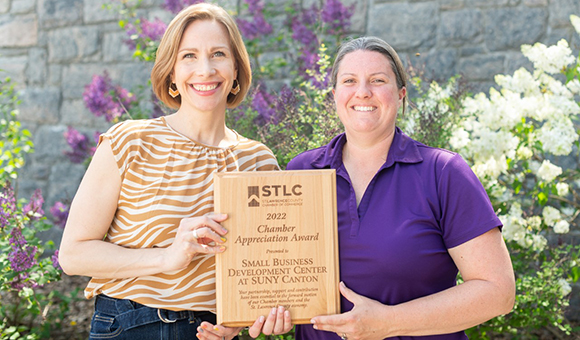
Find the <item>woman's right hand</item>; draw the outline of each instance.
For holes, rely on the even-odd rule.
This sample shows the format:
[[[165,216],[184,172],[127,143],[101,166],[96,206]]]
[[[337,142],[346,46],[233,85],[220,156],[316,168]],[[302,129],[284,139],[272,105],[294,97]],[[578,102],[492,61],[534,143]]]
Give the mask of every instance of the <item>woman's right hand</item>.
[[[224,221],[229,217],[225,214],[213,213],[200,217],[186,218],[181,220],[174,240],[171,246],[165,248],[164,262],[167,267],[166,271],[179,270],[187,267],[195,255],[200,253],[209,254],[222,253],[226,248],[224,245],[226,238],[227,230],[220,225]]]

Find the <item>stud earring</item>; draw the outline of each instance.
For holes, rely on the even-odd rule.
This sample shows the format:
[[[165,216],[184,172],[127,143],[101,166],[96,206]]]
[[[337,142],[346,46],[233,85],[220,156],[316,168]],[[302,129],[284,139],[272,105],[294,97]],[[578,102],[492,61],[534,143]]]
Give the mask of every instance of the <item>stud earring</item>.
[[[176,88],[174,89],[171,87],[176,85],[173,83],[172,83],[169,88],[168,92],[172,98],[175,98],[180,94],[178,89]]]
[[[234,81],[234,85],[231,90],[230,92],[234,95],[237,95],[240,91],[240,87],[239,83],[236,78]]]

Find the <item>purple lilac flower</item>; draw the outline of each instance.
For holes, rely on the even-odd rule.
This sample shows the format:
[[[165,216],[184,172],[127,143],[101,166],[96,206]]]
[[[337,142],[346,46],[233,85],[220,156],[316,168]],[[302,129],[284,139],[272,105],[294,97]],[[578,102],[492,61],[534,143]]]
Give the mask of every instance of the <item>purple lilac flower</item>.
[[[9,222],[13,215],[16,208],[16,202],[13,189],[8,182],[0,193],[0,230],[8,226]]]
[[[156,18],[155,21],[149,21],[146,19],[142,19],[142,25],[141,23],[142,33],[142,37],[149,39],[153,41],[160,40],[162,37],[168,25],[158,18]]]
[[[266,20],[263,12],[264,6],[263,2],[260,0],[244,0],[248,5],[248,9],[252,16],[252,20],[247,20],[240,18],[236,18],[236,21],[240,30],[242,34],[245,38],[250,40],[258,38],[269,34],[273,31],[272,27]]]
[[[126,33],[129,38],[130,39],[125,39],[124,42],[129,48],[134,49],[136,48],[136,42],[131,37],[139,34],[138,33],[136,26],[131,23],[127,23],[124,28]]]
[[[12,280],[11,286],[16,289],[21,289],[24,287],[34,287],[38,286],[36,282],[28,281],[29,277],[28,270],[38,263],[35,258],[38,250],[36,246],[31,246],[27,244],[26,240],[22,234],[22,230],[18,227],[16,227],[11,230],[9,242],[11,249],[7,257],[9,261],[11,269],[19,273],[19,275]]]
[[[44,210],[43,212],[42,206],[44,202],[42,195],[41,189],[36,189],[31,198],[28,204],[25,205],[22,210],[23,214],[28,216],[32,220],[37,220],[44,215]]]
[[[79,164],[92,155],[94,151],[89,142],[88,138],[75,129],[69,126],[67,132],[63,133],[68,145],[71,147],[72,151],[65,151],[64,154],[68,156],[71,162]]]
[[[252,108],[258,112],[257,122],[261,125],[271,122],[276,123],[277,121],[277,116],[276,111],[273,107],[273,103],[275,102],[275,97],[267,92],[264,86],[258,86],[257,90],[254,93],[252,100]]]
[[[110,122],[115,120],[123,114],[135,101],[132,94],[125,89],[119,86],[115,86],[112,82],[106,70],[103,76],[94,75],[92,82],[86,86],[83,94],[83,98],[88,109],[97,117],[104,116],[107,121]]]
[[[59,262],[59,250],[57,249],[51,257],[51,261],[52,261],[54,267],[59,270],[63,270],[62,269]]]
[[[165,0],[164,4],[164,8],[173,13],[176,14],[181,11],[181,10],[187,6],[198,3],[205,2],[202,0]]]
[[[327,31],[331,34],[339,34],[348,30],[350,24],[350,20],[353,14],[355,4],[349,7],[345,7],[340,0],[327,0],[324,5],[322,9],[321,14],[322,21],[329,25],[329,30]]]
[[[300,42],[303,46],[309,46],[318,45],[318,40],[314,32],[309,29],[300,18],[297,17],[292,19],[291,25],[292,31],[292,38],[296,41]]]
[[[61,228],[65,227],[69,212],[69,207],[63,203],[59,201],[58,201],[50,208],[50,212],[54,218],[54,223]]]
[[[136,47],[135,36],[139,39],[151,41],[160,41],[167,27],[167,26],[163,21],[158,18],[155,19],[155,21],[150,21],[144,18],[140,19],[140,27],[136,27],[134,24],[130,23],[126,24],[125,29],[126,33],[129,38],[124,41],[129,47],[134,49]]]
[[[275,105],[275,109],[278,114],[287,112],[289,108],[295,108],[297,105],[297,99],[294,91],[289,87],[285,85],[280,91],[277,99]]]

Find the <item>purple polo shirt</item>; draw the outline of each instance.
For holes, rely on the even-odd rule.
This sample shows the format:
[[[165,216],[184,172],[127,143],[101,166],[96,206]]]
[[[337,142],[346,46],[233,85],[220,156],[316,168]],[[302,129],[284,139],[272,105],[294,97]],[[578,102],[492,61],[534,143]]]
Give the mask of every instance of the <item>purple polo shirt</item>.
[[[447,250],[457,246],[502,225],[494,212],[486,192],[478,179],[464,160],[457,154],[446,150],[429,147],[415,141],[397,129],[385,163],[370,182],[358,207],[351,181],[342,161],[342,150],[347,138],[345,134],[338,135],[328,145],[299,154],[287,166],[287,170],[306,169],[335,169],[337,177],[337,199],[340,270],[340,278],[349,288],[362,295],[388,305],[395,305],[441,291],[456,285],[457,268]],[[314,330],[310,325],[296,325],[296,340],[333,339],[341,339],[334,333]],[[458,333],[425,337],[398,337],[394,339],[467,339],[463,331]],[[353,305],[342,296],[341,303],[342,312],[351,310]]]

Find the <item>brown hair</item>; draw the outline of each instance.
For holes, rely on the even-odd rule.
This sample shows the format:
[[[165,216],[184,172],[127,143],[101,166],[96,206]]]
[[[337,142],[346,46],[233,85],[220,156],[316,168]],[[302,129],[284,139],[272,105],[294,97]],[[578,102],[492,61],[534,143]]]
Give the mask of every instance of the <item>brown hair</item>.
[[[343,59],[346,55],[357,50],[378,52],[385,56],[390,62],[392,70],[396,76],[397,88],[400,89],[406,87],[407,81],[406,73],[403,65],[396,51],[386,42],[379,38],[370,36],[372,37],[362,37],[344,42],[339,48],[337,54],[336,58],[333,64],[331,75],[331,83],[333,88],[336,88],[338,70]],[[407,102],[406,95],[403,99],[402,112],[404,115]]]
[[[222,8],[216,5],[204,3],[198,3],[190,6],[182,10],[169,24],[162,38],[156,53],[156,58],[155,63],[151,72],[151,79],[153,90],[157,97],[166,105],[171,108],[178,109],[181,104],[181,95],[174,98],[169,95],[168,91],[171,84],[171,77],[175,64],[177,56],[177,52],[183,35],[188,25],[197,20],[213,20],[224,25],[228,33],[236,67],[238,72],[237,79],[240,87],[240,91],[237,95],[229,94],[227,98],[227,108],[235,108],[242,102],[249,89],[252,77],[249,57],[239,30],[232,17]]]

